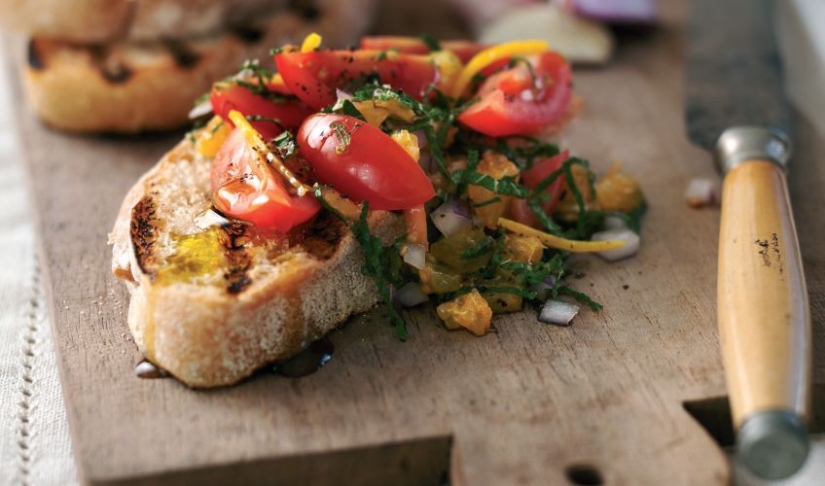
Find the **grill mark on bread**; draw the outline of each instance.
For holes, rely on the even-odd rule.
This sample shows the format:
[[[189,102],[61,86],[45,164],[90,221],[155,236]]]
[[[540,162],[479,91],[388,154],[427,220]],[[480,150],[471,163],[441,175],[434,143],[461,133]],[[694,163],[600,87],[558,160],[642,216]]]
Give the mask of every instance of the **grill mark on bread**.
[[[156,224],[157,224],[155,203],[149,195],[145,196],[133,207],[132,212],[130,226],[130,236],[137,260],[138,265],[143,273],[148,275],[153,278],[154,272],[148,270],[150,266],[154,264],[155,260],[153,248],[156,237]]]
[[[46,66],[41,55],[39,51],[38,45],[34,38],[31,38],[27,45],[27,60],[29,67],[37,71],[44,70]]]
[[[265,33],[263,29],[249,25],[238,24],[234,25],[228,25],[228,32],[246,44],[252,45],[261,41]]]
[[[248,225],[233,220],[230,224],[221,226],[226,238],[221,238],[221,242],[224,248],[224,254],[226,262],[228,266],[224,274],[227,292],[231,294],[239,294],[251,284],[252,280],[248,273],[252,263],[252,259],[244,246],[249,240],[247,233]]]
[[[195,67],[199,63],[201,56],[193,50],[184,42],[172,39],[166,39],[163,43],[172,56],[176,64],[181,68],[188,69]]]
[[[290,242],[291,245],[301,245],[307,253],[320,260],[326,260],[332,257],[335,253],[341,241],[347,230],[345,224],[337,217],[326,211],[322,211],[305,230],[293,236]]]

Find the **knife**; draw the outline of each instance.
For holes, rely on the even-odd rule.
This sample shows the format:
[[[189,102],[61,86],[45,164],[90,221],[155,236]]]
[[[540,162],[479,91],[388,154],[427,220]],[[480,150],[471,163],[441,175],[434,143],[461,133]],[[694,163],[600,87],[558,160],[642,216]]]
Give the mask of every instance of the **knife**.
[[[780,63],[773,24],[775,2],[766,0],[694,0],[687,56],[686,117],[688,134],[695,144],[711,150],[724,177],[719,248],[717,292],[717,315],[721,349],[740,461],[753,473],[767,479],[780,479],[794,474],[806,460],[809,447],[805,426],[810,401],[811,337],[807,292],[785,176],[791,145],[789,137],[789,112],[782,90]]]

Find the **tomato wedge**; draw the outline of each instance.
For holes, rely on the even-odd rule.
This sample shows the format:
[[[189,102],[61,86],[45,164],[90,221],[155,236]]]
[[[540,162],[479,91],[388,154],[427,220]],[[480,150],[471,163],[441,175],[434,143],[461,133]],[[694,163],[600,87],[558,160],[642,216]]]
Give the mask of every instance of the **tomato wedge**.
[[[275,63],[287,87],[302,100],[315,109],[319,109],[332,105],[337,100],[336,89],[350,90],[358,86],[370,77],[377,76],[380,81],[402,91],[419,100],[423,100],[438,80],[438,72],[429,57],[424,55],[404,54],[389,56],[384,51],[372,50],[321,50],[306,52],[283,52],[275,55]]]
[[[228,117],[228,113],[233,109],[238,111],[247,117],[254,118],[249,122],[267,141],[275,137],[286,129],[296,129],[306,117],[315,112],[311,107],[302,101],[284,93],[285,88],[283,84],[273,84],[267,87],[268,95],[256,94],[248,87],[232,82],[220,82],[214,84],[211,92],[210,99],[214,112],[228,123],[232,124]]]
[[[398,36],[368,36],[362,38],[360,45],[360,49],[385,51],[394,50],[402,53],[415,54],[427,54],[431,52],[430,46],[420,38],[416,37]],[[447,40],[443,41],[439,41],[439,46],[444,50],[450,51],[456,54],[462,62],[466,64],[473,56],[485,49],[489,45],[462,40]]]
[[[211,171],[211,188],[215,207],[226,215],[283,233],[309,220],[319,212],[320,204],[316,198],[311,195],[301,197],[290,195],[287,191],[281,177],[273,173],[268,166],[255,159],[256,155],[240,130],[235,129],[216,154]],[[253,169],[250,164],[259,163],[258,167]]]
[[[540,55],[523,58],[530,66],[521,62],[506,70],[491,75],[482,83],[476,95],[481,98],[458,115],[459,122],[486,135],[497,137],[515,135],[531,135],[563,118],[572,100],[571,75],[570,66],[564,58],[557,53],[549,51]]]
[[[409,209],[424,203],[435,195],[431,182],[415,160],[397,143],[381,130],[354,117],[336,114],[317,114],[308,118],[299,129],[296,139],[300,155],[308,161],[319,181],[329,185],[357,202],[368,201],[372,209],[392,210]]]
[[[543,159],[521,174],[521,179],[524,186],[530,189],[534,189],[545,180],[554,172],[561,168],[562,164],[569,158],[569,151],[565,150],[554,156]],[[538,220],[535,214],[524,199],[513,199],[510,209],[514,220],[532,226],[537,226]],[[547,215],[551,214],[559,202],[564,184],[564,179],[563,175],[557,178],[545,188],[545,193],[549,195],[549,199],[542,204],[542,208]]]

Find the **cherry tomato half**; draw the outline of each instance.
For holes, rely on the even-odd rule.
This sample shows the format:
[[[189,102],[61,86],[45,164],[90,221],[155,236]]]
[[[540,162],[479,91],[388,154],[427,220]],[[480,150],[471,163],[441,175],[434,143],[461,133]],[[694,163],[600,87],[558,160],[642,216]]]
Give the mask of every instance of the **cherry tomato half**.
[[[241,132],[235,129],[216,154],[211,171],[211,186],[215,207],[224,214],[284,233],[296,226],[309,220],[320,211],[320,204],[314,196],[308,195],[302,197],[290,195],[287,191],[281,177],[277,175],[265,164],[261,164],[263,178],[258,177],[249,165],[254,162],[252,157],[257,157]]]
[[[543,159],[536,163],[532,167],[521,174],[522,183],[527,188],[534,189],[554,172],[558,170],[569,157],[569,151],[565,150],[554,156]],[[538,220],[535,214],[524,199],[513,199],[511,206],[512,217],[517,221],[532,226],[538,226]],[[549,195],[549,199],[542,204],[542,208],[546,214],[551,214],[559,202],[564,184],[564,175],[558,177],[545,189],[545,193]]]
[[[476,95],[481,98],[458,115],[459,122],[483,134],[496,137],[514,135],[528,135],[533,134],[561,119],[568,109],[572,96],[570,65],[556,52],[547,52],[537,56],[530,56],[524,59],[530,63],[529,67],[522,62],[506,70],[491,75],[482,83]]]
[[[276,84],[268,87],[268,95],[256,94],[249,88],[233,82],[221,82],[214,85],[211,92],[210,99],[214,112],[227,122],[231,124],[228,118],[229,111],[236,110],[248,117],[259,118],[250,120],[250,124],[268,141],[287,129],[296,129],[306,117],[316,111],[303,102],[291,96],[283,95],[284,86]]]
[[[385,51],[394,50],[402,53],[415,54],[427,54],[431,52],[430,47],[422,39],[417,37],[395,36],[368,36],[362,38],[360,45],[360,49]],[[471,58],[486,48],[488,45],[462,40],[448,40],[444,41],[439,41],[440,48],[455,53],[462,62],[466,64]]]
[[[297,96],[315,109],[319,109],[332,105],[337,100],[336,89],[348,90],[359,85],[369,76],[377,76],[382,82],[402,91],[421,101],[437,81],[438,73],[428,55],[400,54],[388,57],[384,51],[372,50],[323,50],[307,52],[284,52],[275,55],[275,61],[279,72],[288,88]]]
[[[318,180],[333,187],[345,195],[357,201],[368,201],[372,209],[393,210],[412,208],[425,202],[435,195],[431,182],[415,160],[397,143],[381,130],[354,117],[336,114],[317,114],[308,118],[301,126],[296,137],[300,155],[308,161]]]

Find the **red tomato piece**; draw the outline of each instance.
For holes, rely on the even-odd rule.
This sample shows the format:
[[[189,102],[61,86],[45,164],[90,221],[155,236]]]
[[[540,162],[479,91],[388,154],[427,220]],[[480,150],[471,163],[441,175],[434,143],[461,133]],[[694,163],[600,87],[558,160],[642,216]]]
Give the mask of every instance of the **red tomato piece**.
[[[569,151],[565,150],[554,156],[543,159],[536,163],[532,167],[521,174],[522,185],[530,189],[535,189],[554,172],[561,168],[562,164],[569,158]],[[538,226],[539,222],[535,214],[524,199],[513,199],[510,210],[514,220],[532,226]],[[544,191],[551,197],[541,205],[546,214],[551,214],[559,202],[564,184],[564,176],[560,175]]]
[[[260,117],[260,120],[250,120],[250,124],[262,135],[265,140],[269,140],[275,137],[286,129],[296,129],[306,117],[315,112],[312,108],[302,101],[290,96],[280,96],[274,93],[282,93],[285,89],[283,85],[274,84],[268,87],[272,95],[268,96],[253,93],[250,88],[231,82],[223,82],[214,84],[210,98],[214,113],[229,123],[228,112],[234,109],[248,117]]]
[[[424,203],[435,195],[431,182],[419,165],[401,146],[381,130],[354,117],[335,114],[317,114],[308,118],[301,126],[296,137],[300,155],[308,161],[317,179],[356,201],[368,201],[372,209],[392,210],[407,209]]]
[[[486,135],[497,137],[515,135],[531,135],[561,119],[569,107],[572,95],[570,66],[563,57],[554,52],[547,52],[538,56],[531,56],[526,58],[530,63],[530,68],[522,63],[488,77],[482,84],[476,95],[481,98],[457,116],[460,123]]]
[[[431,52],[430,47],[422,39],[417,37],[395,36],[370,36],[361,38],[360,49],[385,51],[394,50],[402,53],[417,54],[427,54]],[[444,40],[446,41],[439,41],[440,49],[454,52],[465,65],[471,58],[489,46],[485,44],[476,43],[464,40]]]
[[[211,171],[211,187],[215,207],[225,215],[250,222],[259,226],[285,233],[294,227],[309,220],[319,212],[320,204],[314,196],[310,195],[301,197],[289,195],[280,176],[273,173],[268,166],[263,165],[264,179],[257,177],[250,166],[256,156],[242,133],[236,129],[224,143],[215,157]]]
[[[414,98],[423,100],[438,80],[438,72],[428,56],[409,54],[399,54],[395,56],[387,56],[385,52],[374,50],[323,50],[307,52],[284,52],[275,55],[275,61],[279,72],[288,88],[297,96],[315,109],[319,109],[332,105],[337,100],[336,89],[350,89],[361,84],[364,79],[371,76],[377,76],[381,82],[403,91]]]

